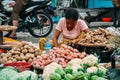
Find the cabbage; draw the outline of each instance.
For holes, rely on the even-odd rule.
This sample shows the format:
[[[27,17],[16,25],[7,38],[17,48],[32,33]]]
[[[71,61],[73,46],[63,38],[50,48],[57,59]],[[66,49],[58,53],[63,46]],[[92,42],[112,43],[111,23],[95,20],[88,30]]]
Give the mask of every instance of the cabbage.
[[[12,68],[8,67],[10,68],[3,68],[0,72],[0,80],[10,80],[10,78],[19,73],[15,70],[15,69],[11,67]]]
[[[20,73],[19,74],[18,70],[13,67],[4,67],[6,68],[2,68],[0,71],[0,80],[37,80],[38,79],[38,75],[35,73],[31,71],[24,71]]]
[[[38,75],[35,73],[31,71],[24,71],[20,73],[19,74],[18,70],[13,67],[4,67],[6,68],[3,67],[0,71],[0,80],[37,80],[38,79]]]
[[[35,73],[31,71],[24,71],[20,73],[11,78],[10,80],[37,80],[38,79],[38,75]]]

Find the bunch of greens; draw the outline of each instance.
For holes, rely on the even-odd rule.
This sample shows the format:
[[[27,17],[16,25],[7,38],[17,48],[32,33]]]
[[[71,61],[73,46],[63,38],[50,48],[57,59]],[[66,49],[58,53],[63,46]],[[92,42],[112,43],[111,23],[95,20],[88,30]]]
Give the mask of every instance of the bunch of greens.
[[[104,74],[105,74],[100,68],[96,67],[96,70],[92,70],[95,72],[89,72],[87,69],[89,69],[89,68],[94,69],[90,67],[86,69],[86,68],[82,67],[84,68],[78,68],[77,71],[73,71],[73,70],[71,66],[67,66],[67,67],[63,69],[61,68],[57,68],[54,73],[53,73],[50,75],[48,80],[108,80],[104,78]]]
[[[18,70],[14,69],[16,68],[10,67],[4,67],[6,68],[2,68],[0,71],[0,80],[11,80],[9,79],[19,73]]]
[[[12,67],[3,67],[0,71],[0,80],[37,80],[38,79],[38,75],[35,73],[31,71],[27,71],[19,72],[20,71]]]
[[[117,36],[112,37],[109,41],[110,44],[113,44],[109,47],[118,48],[119,47],[120,49],[120,36],[117,35]],[[112,45],[113,45],[113,46],[112,47]]]
[[[38,75],[31,71],[24,71],[20,73],[11,78],[10,80],[37,80],[38,77],[36,76]]]

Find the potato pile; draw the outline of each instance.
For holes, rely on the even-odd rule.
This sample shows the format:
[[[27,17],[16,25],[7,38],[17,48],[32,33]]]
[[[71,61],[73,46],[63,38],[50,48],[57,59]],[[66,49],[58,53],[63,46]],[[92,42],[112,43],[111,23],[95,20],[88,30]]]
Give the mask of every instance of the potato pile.
[[[31,46],[28,42],[22,41],[21,44],[11,50],[6,54],[2,53],[4,54],[1,54],[0,59],[0,63],[16,62],[20,61],[25,62],[32,62],[34,58],[41,55],[41,54],[40,50],[36,47],[32,45]]]

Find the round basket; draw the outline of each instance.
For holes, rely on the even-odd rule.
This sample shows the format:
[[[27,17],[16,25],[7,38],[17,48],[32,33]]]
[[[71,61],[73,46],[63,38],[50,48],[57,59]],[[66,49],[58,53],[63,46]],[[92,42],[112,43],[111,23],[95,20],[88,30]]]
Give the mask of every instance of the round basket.
[[[44,67],[33,65],[32,64],[33,68],[41,70],[45,69],[44,68]]]
[[[112,18],[102,18],[102,21],[105,22],[111,22],[112,20]]]
[[[31,66],[31,64],[27,62],[13,62],[11,63],[5,63],[4,66],[10,66],[15,67],[15,68],[20,70],[20,72],[27,70],[30,70]]]
[[[78,43],[78,45],[85,47],[106,47],[106,44],[96,44],[88,43],[90,44],[86,43]]]
[[[0,31],[8,31],[16,29],[18,28],[15,26],[14,26],[2,25],[0,27]]]

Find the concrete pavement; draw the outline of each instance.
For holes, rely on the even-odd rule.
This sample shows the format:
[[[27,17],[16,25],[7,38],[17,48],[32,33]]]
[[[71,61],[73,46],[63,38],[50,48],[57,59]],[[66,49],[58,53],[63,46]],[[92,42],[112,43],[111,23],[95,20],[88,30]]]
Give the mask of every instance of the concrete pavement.
[[[29,32],[17,32],[17,40],[22,41],[26,41],[31,42],[37,45],[39,41],[40,38],[36,38],[32,36]],[[47,36],[46,37],[46,38],[51,39],[53,39],[53,37],[55,30],[55,25],[57,24],[54,24],[52,32]],[[6,34],[6,32],[3,33]]]

